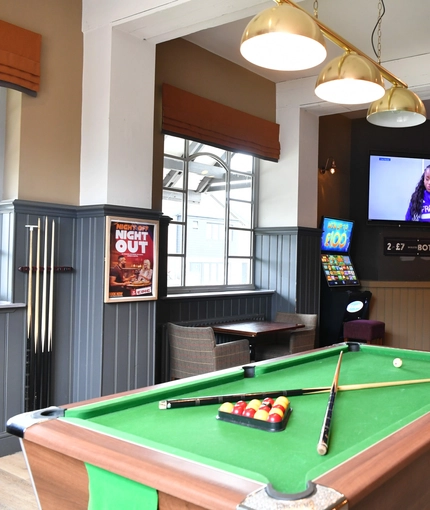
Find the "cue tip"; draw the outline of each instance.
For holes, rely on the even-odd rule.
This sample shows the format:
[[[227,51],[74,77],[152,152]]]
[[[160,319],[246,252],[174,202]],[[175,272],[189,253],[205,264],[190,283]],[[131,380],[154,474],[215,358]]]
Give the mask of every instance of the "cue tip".
[[[327,454],[328,449],[327,444],[323,443],[325,442],[319,442],[317,446],[317,450],[318,454],[322,456]]]

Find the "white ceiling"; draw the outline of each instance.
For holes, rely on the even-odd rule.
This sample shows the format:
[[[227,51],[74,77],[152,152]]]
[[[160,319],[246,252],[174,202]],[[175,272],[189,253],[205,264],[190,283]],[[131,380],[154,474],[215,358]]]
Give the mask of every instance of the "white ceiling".
[[[430,38],[428,28],[430,13],[430,0],[385,0],[385,14],[382,21],[381,54],[381,64],[389,70],[392,63],[420,55],[430,54]],[[320,21],[373,59],[378,59],[372,48],[371,38],[378,16],[378,0],[319,0],[318,15]],[[294,72],[280,72],[264,69],[249,63],[241,55],[239,49],[242,34],[252,15],[246,18],[227,23],[186,35],[185,39],[205,49],[237,64],[276,83],[317,75],[325,64],[309,70]],[[341,49],[327,40],[328,56],[325,63],[341,53]],[[298,4],[312,15],[314,0],[304,0]],[[374,44],[377,49],[377,33],[374,34]],[[430,108],[427,103],[428,116]],[[397,77],[404,80],[401,75]],[[275,4],[269,3],[269,7]]]

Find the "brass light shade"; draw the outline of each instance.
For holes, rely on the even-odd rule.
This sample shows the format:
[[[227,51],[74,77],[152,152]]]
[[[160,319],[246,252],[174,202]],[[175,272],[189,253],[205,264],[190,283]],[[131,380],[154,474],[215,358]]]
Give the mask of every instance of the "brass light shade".
[[[242,37],[240,50],[243,57],[253,64],[270,69],[281,71],[292,71],[312,68],[319,64],[325,59],[327,54],[324,37],[319,27],[309,15],[289,5],[283,3],[265,10],[255,16],[248,24]]]
[[[372,124],[383,127],[396,127],[400,128],[407,127],[412,127],[426,122],[426,110],[424,105],[420,98],[414,93],[406,88],[394,86],[386,91],[385,95],[380,99],[372,103],[368,109],[367,120]]]
[[[322,70],[317,80],[316,85],[315,92],[317,96],[326,101],[341,104],[359,104],[372,102],[382,97],[385,93],[384,82],[383,78],[380,72],[372,62],[366,58],[353,52],[346,51],[343,55],[332,60]]]

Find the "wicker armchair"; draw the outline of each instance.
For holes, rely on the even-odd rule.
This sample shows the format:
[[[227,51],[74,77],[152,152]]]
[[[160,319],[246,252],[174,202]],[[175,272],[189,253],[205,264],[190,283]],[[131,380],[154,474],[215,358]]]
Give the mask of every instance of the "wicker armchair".
[[[279,333],[276,339],[271,343],[261,342],[256,345],[256,351],[255,355],[256,361],[269,359],[295,353],[313,349],[315,348],[317,321],[318,323],[318,314],[305,314],[278,312],[275,318],[275,322],[280,322],[300,324],[304,324],[306,327],[288,332]]]
[[[170,353],[170,379],[183,378],[250,363],[250,352],[248,340],[244,339],[217,345],[212,327],[185,327],[170,323],[167,325],[168,331],[168,338]]]

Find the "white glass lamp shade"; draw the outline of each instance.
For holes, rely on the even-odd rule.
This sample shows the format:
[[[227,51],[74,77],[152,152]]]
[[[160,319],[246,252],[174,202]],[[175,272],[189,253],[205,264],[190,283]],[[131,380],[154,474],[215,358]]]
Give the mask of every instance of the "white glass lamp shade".
[[[243,33],[240,50],[243,57],[253,64],[266,68],[281,71],[293,71],[307,69],[317,66],[326,58],[327,52],[323,35],[320,29],[310,15],[287,4],[280,4],[259,13],[251,20]]]
[[[419,125],[426,121],[426,110],[424,105],[420,98],[414,93],[406,88],[394,86],[386,91],[385,95],[380,99],[372,103],[368,109],[367,120],[372,124],[383,127],[391,127],[396,128],[411,127]]]
[[[369,60],[353,52],[346,52],[341,56],[334,59],[325,66],[318,77],[315,90],[317,96],[326,101],[341,104],[357,104],[368,103],[381,98],[385,92],[383,77],[375,65]]]

